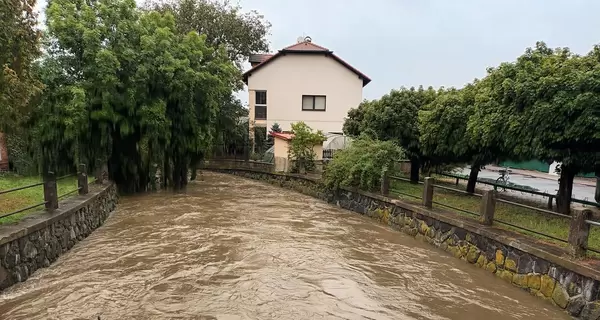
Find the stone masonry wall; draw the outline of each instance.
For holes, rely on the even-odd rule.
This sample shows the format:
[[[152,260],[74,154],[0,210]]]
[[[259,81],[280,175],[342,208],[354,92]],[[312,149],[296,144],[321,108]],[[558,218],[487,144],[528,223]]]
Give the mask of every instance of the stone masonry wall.
[[[0,291],[16,283],[24,281],[38,269],[49,266],[53,262],[62,254],[69,250],[77,242],[85,238],[94,230],[103,224],[110,212],[114,210],[118,201],[117,190],[113,183],[103,186],[96,191],[83,196],[79,196],[61,202],[61,207],[52,213],[40,213],[18,223],[14,225],[0,226]]]
[[[435,246],[466,262],[488,271],[498,277],[536,296],[546,300],[564,310],[575,318],[586,320],[600,320],[600,271],[589,270],[575,266],[572,262],[556,263],[548,260],[561,261],[559,256],[550,257],[535,250],[522,247],[509,237],[481,229],[481,226],[463,219],[450,217],[392,199],[358,190],[344,189],[335,194],[325,191],[316,180],[298,176],[260,172],[255,169],[225,169],[219,168],[212,171],[226,172],[245,177],[264,181],[325,200],[346,209],[371,217],[398,230]]]

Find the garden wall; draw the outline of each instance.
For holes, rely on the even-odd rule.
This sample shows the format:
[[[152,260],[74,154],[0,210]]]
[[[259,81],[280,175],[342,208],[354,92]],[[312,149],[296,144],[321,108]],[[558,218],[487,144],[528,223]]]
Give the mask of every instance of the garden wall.
[[[0,291],[16,283],[24,281],[38,269],[49,266],[53,262],[62,254],[69,250],[77,242],[85,238],[105,221],[111,211],[115,209],[118,199],[116,186],[112,183],[100,186],[95,192],[62,201],[60,208],[51,213],[43,211],[32,215],[14,225],[0,225]]]
[[[450,212],[438,212],[379,195],[351,189],[342,189],[335,193],[325,191],[316,179],[312,179],[304,176],[266,172],[256,168],[226,168],[215,163],[207,166],[210,170],[238,175],[244,177],[263,181],[319,198],[349,210],[371,217],[396,229],[437,247],[458,258],[485,270],[516,286],[552,303],[578,319],[591,320],[600,320],[600,270],[560,254],[560,250],[554,251],[526,239],[526,237],[509,231],[483,225]]]

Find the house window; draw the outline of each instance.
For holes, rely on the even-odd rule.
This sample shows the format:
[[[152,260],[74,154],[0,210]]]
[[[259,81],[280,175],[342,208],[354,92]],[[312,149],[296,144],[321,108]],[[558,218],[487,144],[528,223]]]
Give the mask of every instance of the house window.
[[[325,111],[326,109],[326,96],[304,95],[302,97],[302,110],[305,111]]]
[[[257,120],[266,120],[267,118],[267,92],[265,91],[256,91],[255,94],[255,117],[253,117]]]
[[[256,105],[266,105],[267,103],[267,92],[265,91],[256,91],[255,94],[255,101]]]

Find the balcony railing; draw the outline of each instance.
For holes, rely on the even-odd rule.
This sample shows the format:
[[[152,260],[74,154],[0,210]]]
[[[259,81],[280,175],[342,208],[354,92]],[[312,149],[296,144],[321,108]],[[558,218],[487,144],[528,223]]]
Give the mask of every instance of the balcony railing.
[[[256,105],[255,108],[255,120],[266,120],[267,118],[267,106],[265,105]]]

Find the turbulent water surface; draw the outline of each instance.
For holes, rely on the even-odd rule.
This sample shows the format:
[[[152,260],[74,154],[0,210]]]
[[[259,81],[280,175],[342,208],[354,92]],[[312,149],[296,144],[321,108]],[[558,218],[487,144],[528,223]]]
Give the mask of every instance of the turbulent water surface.
[[[165,192],[122,198],[118,209],[103,226],[48,268],[37,271],[30,279],[7,290],[0,295],[0,319],[207,319],[485,319],[569,319],[566,315],[544,302],[475,267],[453,258],[444,252],[358,215],[294,192],[233,176],[205,173],[202,181],[192,183],[182,195]]]

